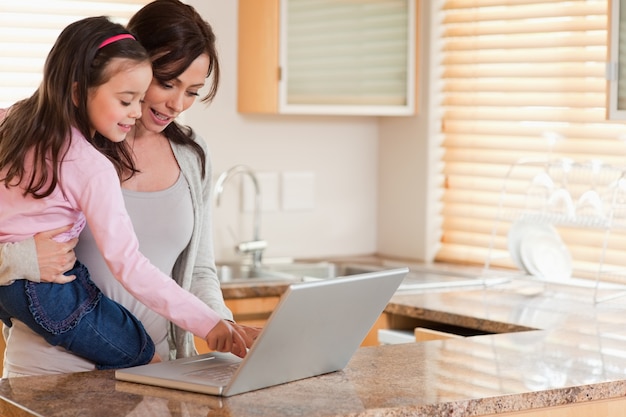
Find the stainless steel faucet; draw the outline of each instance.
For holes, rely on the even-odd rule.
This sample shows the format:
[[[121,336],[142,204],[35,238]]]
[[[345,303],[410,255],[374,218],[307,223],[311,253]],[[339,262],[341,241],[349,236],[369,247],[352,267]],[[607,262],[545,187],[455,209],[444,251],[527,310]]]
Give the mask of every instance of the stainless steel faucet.
[[[267,242],[260,239],[261,203],[261,192],[258,180],[253,170],[244,165],[236,165],[221,174],[216,181],[214,194],[217,207],[220,203],[220,198],[225,184],[229,179],[238,174],[246,174],[252,181],[255,189],[253,237],[251,241],[240,242],[236,247],[237,253],[252,254],[252,264],[253,268],[257,269],[261,267],[262,258],[263,252],[267,246]]]

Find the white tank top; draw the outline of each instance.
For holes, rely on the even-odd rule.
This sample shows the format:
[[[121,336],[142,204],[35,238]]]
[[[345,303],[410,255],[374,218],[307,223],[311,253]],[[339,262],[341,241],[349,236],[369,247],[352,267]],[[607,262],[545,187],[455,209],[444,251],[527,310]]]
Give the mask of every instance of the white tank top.
[[[140,251],[157,267],[170,276],[176,259],[189,243],[193,230],[193,209],[190,192],[184,176],[180,175],[176,183],[168,189],[155,192],[138,192],[123,189],[124,200],[139,242]],[[62,348],[51,346],[21,323],[17,323],[10,329],[5,358],[5,375],[9,372],[29,375],[93,370],[94,366],[89,362],[70,354]],[[89,227],[81,233],[76,250],[77,258],[89,269],[92,279],[104,294],[125,306],[140,320],[155,343],[157,352],[163,360],[168,360],[169,348],[167,340],[167,320],[146,307],[129,294],[111,274],[97,248]]]

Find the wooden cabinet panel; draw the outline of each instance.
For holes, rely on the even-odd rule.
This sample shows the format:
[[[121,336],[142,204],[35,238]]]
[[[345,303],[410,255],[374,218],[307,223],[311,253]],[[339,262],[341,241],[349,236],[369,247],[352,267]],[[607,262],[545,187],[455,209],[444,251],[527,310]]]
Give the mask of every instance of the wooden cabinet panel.
[[[276,114],[278,110],[279,54],[279,0],[239,0],[238,17],[238,113],[259,113]]]
[[[276,296],[274,297],[264,297],[240,299],[232,299],[226,300],[226,304],[233,314],[235,321],[239,323],[251,325],[250,322],[260,323],[264,324],[280,300],[280,297]]]
[[[337,36],[302,35],[302,29],[290,34],[287,16],[281,16],[289,9],[290,0],[238,0],[238,112],[257,114],[305,114],[397,116],[415,114],[417,106],[419,25],[420,0],[407,0],[390,4],[384,0],[369,3],[385,17],[388,12],[392,18],[398,18],[393,30],[385,29],[386,19],[363,25],[359,35],[348,36],[343,32],[359,25],[346,24]],[[378,42],[362,42],[362,47],[352,47],[353,39],[360,39],[364,36],[376,38],[380,36],[379,30],[392,38],[384,41],[393,45],[395,33],[399,33],[397,41],[406,45],[389,47],[378,55],[367,50],[368,46],[378,45]],[[318,26],[330,23],[319,11],[333,12],[332,7],[354,7],[351,1],[344,4],[329,3],[316,11],[316,5],[309,10],[310,20],[318,19]],[[370,22],[377,15],[366,7],[356,7],[354,11],[363,15],[344,14],[349,22]],[[287,48],[299,36],[303,36],[299,43],[314,42],[315,48],[292,47],[299,59],[296,63],[291,62]],[[326,56],[332,50],[342,50],[339,45],[345,49],[350,48],[352,58],[343,62],[334,55]],[[290,72],[304,71],[292,76]],[[383,59],[373,59],[379,55]],[[336,83],[342,88],[333,87]]]
[[[378,329],[389,329],[389,316],[387,313],[383,313],[377,320],[360,346],[375,346],[380,344],[378,338]]]
[[[433,340],[439,340],[453,338],[458,338],[463,337],[457,334],[442,331],[421,327],[416,327],[414,330],[415,340],[418,342]]]
[[[622,44],[626,41],[626,19],[622,18],[621,4],[621,0],[609,0],[609,5],[608,9],[609,17],[608,39],[607,86],[607,101],[606,105],[607,111],[607,119],[612,120],[621,121],[626,120],[626,75],[625,71],[626,59],[626,54],[623,50],[624,48]]]
[[[272,312],[281,298],[275,295],[274,297],[265,297],[238,299],[229,299],[225,300],[227,307],[232,311],[235,322],[243,325],[263,327]],[[206,342],[198,337],[194,337],[196,348],[199,353],[206,353],[210,351],[207,346]]]
[[[626,407],[626,399],[622,398],[616,398],[616,399],[593,401],[585,403],[580,403],[568,405],[551,407],[525,411],[506,413],[499,413],[483,417],[623,417]]]

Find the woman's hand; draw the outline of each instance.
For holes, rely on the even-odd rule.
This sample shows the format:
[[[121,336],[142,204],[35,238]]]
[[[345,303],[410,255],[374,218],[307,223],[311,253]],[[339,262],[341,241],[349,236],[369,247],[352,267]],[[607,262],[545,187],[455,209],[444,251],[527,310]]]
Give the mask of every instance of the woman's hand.
[[[71,229],[72,225],[70,225],[40,233],[34,235],[34,239],[36,248],[41,282],[62,283],[68,283],[75,279],[74,275],[67,276],[63,274],[69,270],[74,266],[76,259],[74,249],[78,241],[78,237],[66,242],[56,242],[52,237]]]

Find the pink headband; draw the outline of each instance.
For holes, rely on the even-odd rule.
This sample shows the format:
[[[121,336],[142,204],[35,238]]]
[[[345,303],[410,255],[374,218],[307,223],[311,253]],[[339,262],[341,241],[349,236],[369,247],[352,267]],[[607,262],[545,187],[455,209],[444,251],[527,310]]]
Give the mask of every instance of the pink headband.
[[[114,42],[124,39],[131,39],[135,40],[135,37],[130,34],[119,34],[121,35],[116,35],[109,38],[105,40],[99,45],[98,49],[100,49]]]

